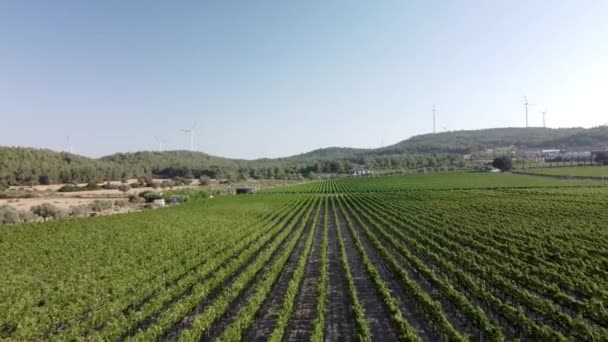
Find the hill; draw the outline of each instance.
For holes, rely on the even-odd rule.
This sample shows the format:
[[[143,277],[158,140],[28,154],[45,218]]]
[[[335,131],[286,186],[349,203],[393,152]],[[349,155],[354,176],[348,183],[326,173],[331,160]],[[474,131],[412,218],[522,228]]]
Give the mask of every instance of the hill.
[[[390,146],[380,149],[381,151],[423,153],[455,153],[464,154],[491,148],[510,146],[521,148],[557,148],[558,142],[569,137],[578,136],[600,136],[591,129],[587,130],[582,128],[567,128],[557,129],[532,127],[530,128],[500,128],[477,130],[468,130],[431,134],[419,135]],[[582,139],[564,148],[570,148],[580,147],[586,143]],[[608,131],[603,131],[603,140],[608,141]]]
[[[447,132],[414,136],[393,145],[375,149],[365,149],[332,147],[320,149],[294,156],[274,159],[243,160],[218,157],[199,152],[181,151],[119,153],[97,159],[89,158],[67,153],[48,150],[16,147],[0,147],[0,185],[19,185],[23,184],[85,182],[152,176],[163,177],[185,176],[194,177],[205,175],[216,178],[297,178],[311,173],[344,172],[356,164],[372,168],[383,169],[451,166],[463,160],[461,155],[491,148],[510,146],[521,148],[595,149],[608,147],[608,127],[603,126],[589,129],[577,128],[552,129],[548,128],[501,128]]]
[[[331,147],[317,150],[288,158],[286,159],[329,159],[354,158],[373,155],[427,154],[466,154],[493,148],[511,146],[519,148],[533,148],[570,149],[593,148],[608,145],[608,126],[602,126],[589,129],[579,128],[563,128],[555,129],[538,127],[522,128],[499,128],[476,130],[466,130],[418,135],[389,146],[376,149],[362,149]]]
[[[375,151],[374,149],[364,149],[341,147],[328,147],[314,150],[309,152],[281,159],[286,160],[303,160],[326,159],[343,159],[354,158]]]

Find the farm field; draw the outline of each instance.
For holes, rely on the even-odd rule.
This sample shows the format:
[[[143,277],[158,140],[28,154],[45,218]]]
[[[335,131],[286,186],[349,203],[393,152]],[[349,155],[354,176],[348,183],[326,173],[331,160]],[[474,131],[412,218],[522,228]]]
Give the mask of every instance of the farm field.
[[[531,169],[525,171],[527,172],[548,175],[568,176],[585,177],[604,177],[608,178],[608,165],[603,169],[599,166],[587,166],[583,167],[559,167],[553,168]]]
[[[521,175],[463,173],[366,178],[341,178],[265,190],[256,195],[219,197],[155,211],[0,228],[0,339],[20,340],[237,341],[357,341],[481,341],[525,340],[536,341],[599,341],[608,339],[608,211],[608,188],[604,182],[563,180]]]

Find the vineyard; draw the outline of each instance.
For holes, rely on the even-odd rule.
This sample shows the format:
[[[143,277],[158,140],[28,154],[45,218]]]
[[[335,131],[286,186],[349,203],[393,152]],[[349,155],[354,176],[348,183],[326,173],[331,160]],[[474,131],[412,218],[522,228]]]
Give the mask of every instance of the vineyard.
[[[561,176],[584,177],[594,177],[599,178],[604,177],[608,179],[608,165],[604,168],[600,166],[586,166],[584,167],[564,167],[531,169],[525,171],[527,172],[544,175]]]
[[[608,339],[608,212],[608,189],[605,182],[565,180],[519,175],[465,173],[367,178],[340,178],[270,189],[252,196],[228,196],[147,212],[0,228],[0,339],[12,340],[245,341],[512,341],[604,341]]]

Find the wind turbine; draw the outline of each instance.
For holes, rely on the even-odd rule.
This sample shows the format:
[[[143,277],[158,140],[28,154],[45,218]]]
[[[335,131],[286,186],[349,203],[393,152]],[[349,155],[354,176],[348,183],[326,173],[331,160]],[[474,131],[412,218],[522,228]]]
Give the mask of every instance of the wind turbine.
[[[194,149],[194,135],[195,131],[194,130],[198,124],[199,123],[198,121],[194,123],[194,125],[189,129],[181,129],[182,132],[187,133],[190,135],[190,151],[193,151]]]
[[[159,137],[156,136],[154,137],[157,143],[159,144],[158,149],[159,152],[163,150],[163,143],[167,143],[165,142],[167,141]]]
[[[528,106],[534,106],[533,104],[529,104],[528,100],[526,96],[524,96],[524,102],[526,118],[526,128],[528,128],[529,127],[528,122]]]
[[[72,153],[73,155],[73,147],[72,142],[70,136],[67,136],[67,149],[71,155]]]
[[[441,127],[444,133],[445,132],[446,132],[448,128],[447,126],[441,126]]]
[[[546,128],[546,114],[548,110],[547,109],[546,107],[544,111],[542,111],[543,119],[543,128]]]
[[[433,132],[435,135],[436,131],[436,108],[434,103],[433,108]]]

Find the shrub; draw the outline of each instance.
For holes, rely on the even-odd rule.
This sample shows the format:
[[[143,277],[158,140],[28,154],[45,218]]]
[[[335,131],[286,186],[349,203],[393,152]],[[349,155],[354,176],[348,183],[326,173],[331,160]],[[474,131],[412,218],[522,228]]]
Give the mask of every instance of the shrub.
[[[163,180],[160,186],[164,189],[168,188],[172,188],[176,185],[175,184],[172,180],[165,180],[164,182]]]
[[[151,177],[148,176],[141,179],[141,183],[147,187],[154,187],[154,183],[155,183],[152,177]],[[138,182],[140,181],[138,178]]]
[[[119,185],[110,183],[111,182],[107,182],[101,187],[104,189],[111,190],[118,189]]]
[[[84,191],[91,191],[100,190],[102,189],[97,183],[93,182],[89,182],[84,188],[83,186]]]
[[[19,216],[22,223],[28,223],[33,222],[36,220],[36,216],[30,211],[26,210],[20,210],[19,212]]]
[[[85,205],[71,206],[69,210],[69,215],[73,217],[85,217],[90,215],[91,211],[91,207],[89,205],[83,204]]]
[[[204,176],[199,177],[199,182],[201,186],[205,186],[209,184],[210,182],[210,181],[209,177],[202,175]]]
[[[61,218],[66,216],[66,212],[60,208],[50,203],[44,203],[30,208],[31,212],[36,215],[43,218],[45,221],[49,218],[58,219],[56,218]]]
[[[131,190],[131,187],[127,184],[121,184],[120,186],[119,184],[118,190],[124,193],[125,193]]]
[[[73,192],[82,191],[81,188],[76,185],[72,184],[68,184],[63,186],[56,191],[61,192]]]
[[[115,200],[114,202],[114,206],[118,208],[128,207],[129,201],[125,200]]]
[[[71,184],[65,185],[58,189],[57,191],[60,192],[68,192],[89,191],[94,191],[102,189],[103,188],[99,186],[95,183],[91,182],[86,185],[81,187],[75,184]]]
[[[90,204],[90,207],[93,212],[97,212],[99,213],[110,209],[114,206],[112,201],[104,200],[95,200],[94,202]]]
[[[192,180],[187,178],[181,177],[176,177],[171,181],[177,186],[186,185],[190,185],[192,182]]]
[[[136,195],[130,195],[129,198],[129,203],[137,204],[141,203],[145,203],[145,199]]]
[[[152,192],[146,192],[143,196],[139,195],[145,199],[145,202],[150,203],[158,199],[162,199],[163,197],[160,193]]]
[[[185,202],[189,200],[193,200],[204,199],[209,197],[209,192],[206,190],[202,190],[194,188],[186,189],[173,190],[165,192],[163,198],[170,204],[181,203]],[[174,199],[174,197],[178,197]]]
[[[13,224],[20,223],[21,221],[19,214],[19,213],[16,209],[12,207],[7,205],[2,205],[4,206],[0,206],[0,224]]]
[[[144,198],[148,194],[153,193],[153,191],[149,190],[145,190],[147,191],[140,192],[138,195],[139,197]],[[130,197],[134,195],[130,195],[129,198],[132,198]]]

